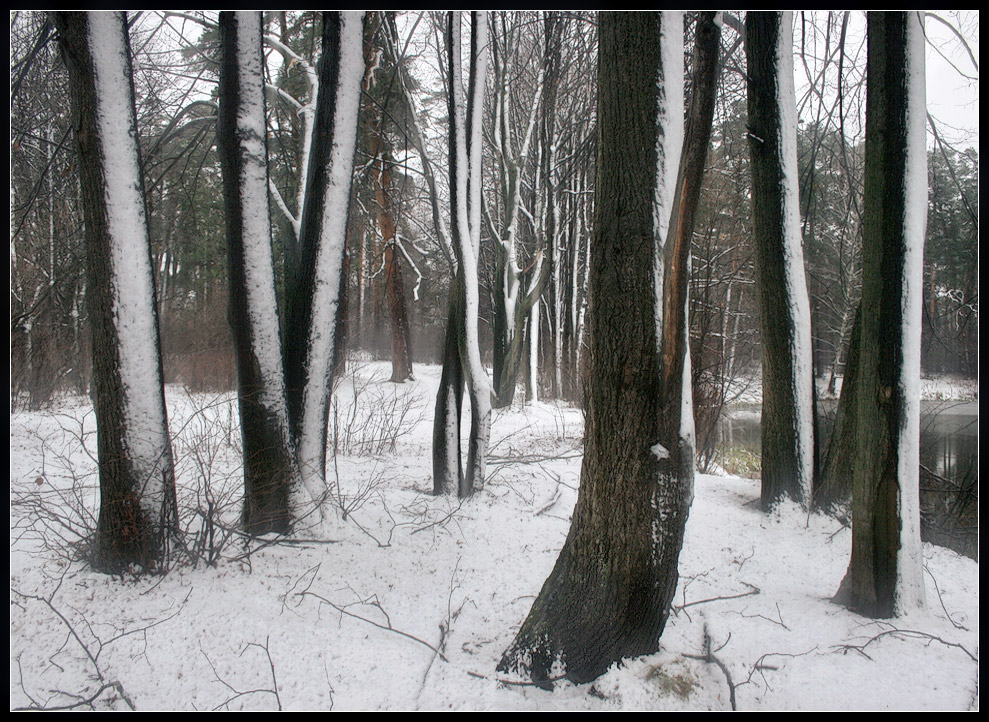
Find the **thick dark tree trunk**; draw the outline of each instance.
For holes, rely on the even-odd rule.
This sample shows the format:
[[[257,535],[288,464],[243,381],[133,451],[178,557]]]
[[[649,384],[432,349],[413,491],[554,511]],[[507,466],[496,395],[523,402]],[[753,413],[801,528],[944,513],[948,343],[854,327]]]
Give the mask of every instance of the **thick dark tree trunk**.
[[[890,617],[925,605],[919,525],[919,394],[922,257],[926,218],[927,189],[924,88],[924,28],[919,13],[869,13],[863,249],[863,280],[854,473],[852,554],[849,569],[836,598],[862,614],[875,617]]]
[[[596,221],[591,250],[590,375],[584,456],[579,493],[570,532],[558,559],[514,641],[499,663],[499,670],[527,675],[540,686],[549,686],[557,673],[577,683],[593,680],[616,661],[656,651],[677,582],[677,563],[691,487],[681,482],[678,469],[668,474],[670,457],[661,444],[661,393],[655,269],[664,226],[654,226],[654,204],[662,182],[657,171],[679,154],[679,135],[664,124],[667,117],[682,123],[682,99],[671,86],[682,82],[682,15],[661,13],[603,13],[600,17],[598,114],[599,152]],[[659,116],[661,89],[668,112],[666,118]],[[658,155],[657,138],[670,143]],[[669,220],[669,206],[658,211]]]
[[[97,569],[118,574],[134,563],[150,569],[165,561],[169,538],[178,530],[173,463],[165,410],[154,283],[141,167],[126,16],[122,13],[56,13],[52,14],[69,74],[85,227],[88,311],[92,330],[93,370],[92,393],[97,420],[100,502],[93,561]]]
[[[807,504],[813,475],[813,390],[809,304],[802,260],[797,189],[795,99],[793,95],[791,23],[790,13],[752,12],[746,16],[746,55],[748,67],[748,109],[752,183],[752,201],[756,275],[762,349],[762,509],[768,510],[785,496]]]
[[[222,13],[219,20],[221,54],[217,143],[223,180],[230,290],[228,315],[234,338],[238,376],[238,393],[244,461],[245,499],[243,515],[246,530],[251,534],[288,531],[291,520],[289,501],[291,487],[298,477],[288,424],[270,236],[264,111],[261,13]]]

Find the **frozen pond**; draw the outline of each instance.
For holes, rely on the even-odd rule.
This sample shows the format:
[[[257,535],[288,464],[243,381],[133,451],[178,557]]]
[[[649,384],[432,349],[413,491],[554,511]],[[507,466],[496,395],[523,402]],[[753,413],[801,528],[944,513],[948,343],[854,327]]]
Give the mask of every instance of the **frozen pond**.
[[[970,556],[977,556],[978,462],[978,401],[921,401],[921,493],[923,537],[927,541],[950,547]],[[761,450],[760,406],[747,405],[734,408],[722,417],[720,444],[723,453],[735,456],[742,450],[758,457]],[[826,435],[830,433],[836,401],[826,400],[819,403],[821,430]]]

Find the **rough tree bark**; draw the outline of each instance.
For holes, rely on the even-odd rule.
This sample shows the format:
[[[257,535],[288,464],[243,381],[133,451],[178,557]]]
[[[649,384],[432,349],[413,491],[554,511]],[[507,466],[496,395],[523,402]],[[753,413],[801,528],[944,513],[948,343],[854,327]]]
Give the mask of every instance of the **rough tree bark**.
[[[299,480],[294,449],[289,430],[271,246],[263,76],[261,13],[220,13],[219,21],[221,54],[217,143],[223,180],[230,290],[228,315],[234,338],[238,376],[238,394],[244,462],[245,498],[243,517],[246,530],[252,534],[288,531],[291,521],[289,502],[291,488]]]
[[[857,402],[857,439],[854,468],[852,553],[848,571],[835,600],[871,617],[891,617],[925,606],[919,514],[919,389],[922,279],[922,260],[927,208],[926,112],[923,21],[920,12],[868,14],[867,82],[862,311]]]
[[[800,231],[796,141],[796,114],[792,59],[792,17],[790,13],[752,12],[746,15],[746,54],[748,70],[749,149],[751,158],[753,227],[762,350],[762,508],[767,511],[785,496],[805,504],[810,500],[814,470],[813,390],[810,313]]]
[[[827,513],[836,512],[851,499],[853,484],[853,468],[857,436],[856,432],[859,349],[861,341],[861,304],[855,311],[851,335],[846,355],[842,385],[830,438],[820,464],[820,472],[815,480],[814,507]]]
[[[598,115],[599,151],[595,232],[591,245],[590,374],[584,456],[579,493],[570,532],[557,561],[516,638],[499,663],[499,671],[521,673],[545,688],[562,675],[576,683],[591,681],[620,659],[654,652],[666,622],[677,579],[676,567],[691,490],[680,478],[679,469],[669,474],[670,455],[662,443],[660,354],[661,308],[656,305],[657,264],[667,235],[683,129],[683,27],[680,13],[602,13],[600,17]]]
[[[96,569],[118,574],[134,563],[150,569],[167,559],[169,537],[177,531],[174,469],[164,401],[156,299],[138,137],[126,14],[122,13],[58,13],[51,13],[69,73],[85,230],[89,315],[92,326],[93,371],[92,394],[97,419],[100,502],[93,559]]]
[[[300,224],[300,266],[289,291],[284,353],[290,424],[297,446],[297,455],[305,487],[315,500],[325,495],[326,434],[333,383],[345,244],[356,139],[361,79],[365,69],[362,49],[363,13],[332,13],[324,13],[319,82],[304,204]]]

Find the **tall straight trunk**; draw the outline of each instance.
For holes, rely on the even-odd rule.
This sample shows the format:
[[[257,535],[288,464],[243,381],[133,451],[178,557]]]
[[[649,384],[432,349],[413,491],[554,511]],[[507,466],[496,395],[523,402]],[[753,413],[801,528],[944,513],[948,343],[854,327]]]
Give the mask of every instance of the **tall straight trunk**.
[[[792,58],[792,17],[790,13],[752,12],[746,16],[746,54],[748,66],[748,93],[749,143],[752,177],[752,206],[756,277],[762,348],[762,508],[767,511],[785,496],[809,504],[814,471],[813,388],[810,313],[800,232],[796,140],[796,113]]]
[[[449,13],[447,33],[450,87],[449,101],[450,133],[450,185],[452,214],[455,222],[451,223],[453,242],[464,287],[463,326],[459,341],[461,363],[471,402],[471,427],[468,444],[467,467],[458,493],[461,498],[471,495],[476,487],[483,484],[491,419],[491,391],[480,353],[478,329],[479,293],[478,268],[480,237],[481,199],[481,117],[488,38],[486,13],[472,13],[472,26],[469,79],[469,91],[465,99],[462,83],[460,13]]]
[[[523,211],[524,173],[544,90],[545,64],[540,67],[529,106],[524,128],[516,145],[509,78],[515,75],[515,60],[509,32],[503,14],[501,32],[495,34],[491,44],[495,79],[494,110],[494,127],[490,133],[501,192],[502,212],[498,224],[487,215],[490,231],[493,238],[495,287],[493,295],[493,404],[497,407],[508,407],[513,401],[522,364],[526,321],[529,311],[545,286],[543,255],[539,255],[535,270],[526,275],[519,265],[517,243],[519,221]]]
[[[550,328],[552,343],[552,386],[551,395],[555,398],[564,397],[563,321],[562,252],[559,199],[556,190],[559,175],[557,171],[557,100],[561,69],[561,55],[562,19],[553,13],[548,13],[544,21],[544,56],[545,74],[544,107],[540,129],[541,137],[542,191],[545,195],[544,225],[548,260],[549,286],[549,305],[552,321]]]
[[[830,438],[822,459],[814,493],[814,508],[827,512],[833,511],[850,500],[853,487],[853,469],[857,435],[856,431],[859,352],[861,341],[861,304],[856,310],[845,362],[843,381]]]
[[[92,330],[93,368],[92,394],[97,422],[100,502],[93,561],[97,569],[118,574],[134,563],[150,569],[167,559],[168,540],[178,531],[174,471],[164,400],[156,299],[140,156],[126,15],[122,13],[57,13],[52,14],[69,73],[84,218],[89,314]]]
[[[245,496],[243,519],[248,533],[286,532],[290,525],[289,497],[293,485],[299,480],[294,447],[289,430],[271,246],[264,102],[261,13],[221,13],[219,21],[221,53],[217,142],[223,179],[230,288],[228,315],[235,344],[244,464]]]
[[[919,526],[919,394],[923,248],[927,207],[926,113],[923,21],[920,12],[868,14],[867,83],[862,307],[853,494],[852,556],[837,599],[866,616],[889,617],[925,607],[925,596]]]
[[[300,266],[289,295],[284,351],[290,423],[305,487],[315,500],[325,496],[326,443],[328,416],[336,362],[342,284],[361,81],[364,71],[362,44],[363,13],[330,13],[324,13],[319,82],[304,205],[300,225]]]
[[[539,337],[540,324],[539,307],[540,303],[538,299],[530,309],[527,327],[526,351],[527,355],[527,370],[525,378],[525,398],[527,403],[532,403],[538,401],[539,395]]]
[[[554,568],[542,588],[518,634],[498,665],[501,671],[519,673],[548,688],[558,673],[577,683],[591,681],[623,658],[656,652],[677,583],[677,563],[691,487],[668,469],[669,455],[661,443],[660,307],[656,307],[657,264],[668,230],[683,129],[682,75],[683,71],[682,15],[678,13],[602,13],[600,17],[598,113],[599,152],[596,221],[591,253],[590,376],[584,458],[577,503],[570,531]]]
[[[405,296],[404,284],[398,254],[396,253],[397,233],[395,218],[391,202],[391,174],[381,154],[381,141],[375,144],[377,150],[376,159],[372,168],[372,174],[375,187],[378,222],[384,245],[385,285],[391,319],[392,335],[392,374],[391,381],[400,383],[414,377],[411,356],[411,340]]]
[[[392,182],[391,165],[393,161],[391,147],[384,129],[383,115],[387,110],[387,99],[383,108],[372,102],[366,106],[364,124],[370,137],[371,178],[376,204],[375,212],[382,241],[384,260],[384,292],[391,320],[392,382],[400,383],[413,378],[411,351],[411,339],[400,258],[401,250],[398,246],[397,225],[395,211],[392,201]],[[384,29],[385,16],[382,12],[368,15],[364,35],[364,54],[366,69],[363,85],[364,92],[369,93],[375,88],[379,56],[387,50],[375,39],[385,35],[393,29],[392,22]]]

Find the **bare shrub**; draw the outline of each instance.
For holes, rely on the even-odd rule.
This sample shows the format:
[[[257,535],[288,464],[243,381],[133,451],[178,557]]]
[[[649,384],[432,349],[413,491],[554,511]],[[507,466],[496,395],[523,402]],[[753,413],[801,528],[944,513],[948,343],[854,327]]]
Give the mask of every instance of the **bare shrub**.
[[[423,417],[422,397],[410,387],[385,382],[381,375],[368,373],[366,368],[351,362],[345,379],[339,386],[332,400],[332,417],[329,431],[332,441],[333,453],[348,456],[374,456],[395,451],[399,439],[412,433]]]

